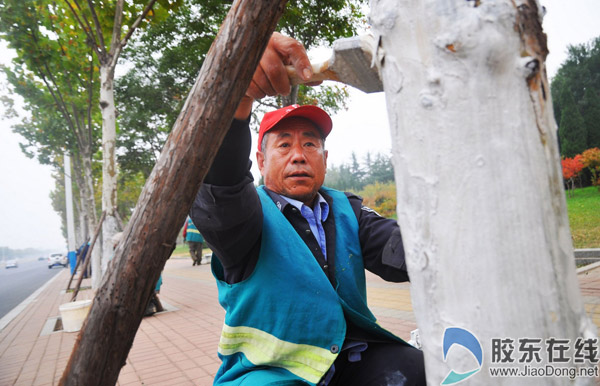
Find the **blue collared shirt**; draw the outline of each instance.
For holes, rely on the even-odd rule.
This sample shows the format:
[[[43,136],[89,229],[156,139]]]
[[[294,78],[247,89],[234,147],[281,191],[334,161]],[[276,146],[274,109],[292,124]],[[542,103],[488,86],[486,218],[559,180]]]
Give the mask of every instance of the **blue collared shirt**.
[[[325,234],[322,223],[325,222],[329,214],[329,205],[321,195],[317,192],[318,200],[312,209],[300,201],[285,196],[281,196],[300,211],[301,215],[308,221],[311,230],[313,234],[318,242],[324,257],[327,261],[326,241]]]

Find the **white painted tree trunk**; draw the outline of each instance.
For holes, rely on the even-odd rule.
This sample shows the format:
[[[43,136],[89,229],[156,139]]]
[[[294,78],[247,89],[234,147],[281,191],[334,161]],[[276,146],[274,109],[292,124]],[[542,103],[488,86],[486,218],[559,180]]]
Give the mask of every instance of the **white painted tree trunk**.
[[[586,316],[576,277],[550,93],[545,71],[546,42],[540,24],[542,16],[536,0],[467,1],[463,0],[371,0],[371,22],[381,40],[380,60],[391,128],[398,199],[398,216],[406,249],[413,305],[424,351],[429,385],[439,385],[451,370],[464,373],[475,363],[474,358],[459,352],[444,360],[443,337],[446,327],[458,327],[470,331],[480,341],[483,351],[483,364],[466,385],[536,385],[591,384],[591,378],[490,378],[492,338],[510,338],[515,340],[515,363],[519,358],[519,338],[542,338],[542,358],[546,355],[545,340],[551,337],[570,340],[571,350],[577,337],[594,337],[597,329]]]
[[[92,256],[92,286],[94,289],[99,287],[101,282],[102,276],[106,270],[109,259],[112,257],[113,247],[111,242],[112,236],[118,232],[118,224],[115,213],[117,206],[117,179],[116,148],[116,109],[114,101],[114,65],[100,65],[100,72],[101,83],[100,88],[100,103],[102,119],[103,184],[102,195],[102,210],[106,212],[106,216],[102,226],[102,249],[98,248]],[[97,258],[101,250],[101,261]]]

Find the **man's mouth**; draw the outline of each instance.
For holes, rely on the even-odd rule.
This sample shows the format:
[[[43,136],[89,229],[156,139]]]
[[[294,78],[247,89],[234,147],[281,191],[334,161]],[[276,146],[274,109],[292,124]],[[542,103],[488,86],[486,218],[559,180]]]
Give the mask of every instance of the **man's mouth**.
[[[303,172],[295,172],[288,175],[288,178],[309,178],[311,177],[309,173]]]

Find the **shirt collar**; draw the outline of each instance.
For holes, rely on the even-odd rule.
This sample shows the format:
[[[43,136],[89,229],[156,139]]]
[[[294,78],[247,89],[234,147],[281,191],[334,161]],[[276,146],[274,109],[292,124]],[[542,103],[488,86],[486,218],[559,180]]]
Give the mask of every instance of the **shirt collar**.
[[[327,202],[319,192],[317,192],[318,201],[315,207],[311,208],[314,213],[317,206],[318,205],[319,210],[322,223],[327,219],[329,212],[329,206]],[[288,203],[295,207],[302,212],[302,206],[308,207],[303,202],[288,197],[283,195],[279,196],[284,199]],[[278,201],[277,206],[282,212],[285,204],[281,205]]]

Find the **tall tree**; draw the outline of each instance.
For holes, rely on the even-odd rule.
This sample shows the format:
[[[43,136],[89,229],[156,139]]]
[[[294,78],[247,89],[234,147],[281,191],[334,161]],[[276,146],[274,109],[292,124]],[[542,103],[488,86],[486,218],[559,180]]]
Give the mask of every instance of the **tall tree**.
[[[19,94],[25,102],[24,108],[31,115],[12,129],[26,140],[23,150],[32,158],[35,154],[41,163],[54,165],[58,169],[65,151],[73,154],[75,175],[80,198],[81,214],[80,227],[84,229],[94,228],[96,223],[92,170],[92,156],[97,147],[98,127],[95,122],[98,83],[93,81],[97,75],[94,59],[85,43],[85,38],[74,32],[64,11],[53,2],[44,0],[28,1],[7,0],[0,5],[0,29],[3,33],[2,37],[17,53],[12,66],[2,68],[12,86],[12,92]]]
[[[586,88],[584,96],[581,102],[581,115],[582,115],[587,133],[587,148],[591,148],[600,147],[600,89],[594,89],[591,87]]]
[[[112,385],[116,383],[120,369],[124,364],[151,293],[163,267],[173,248],[180,228],[192,204],[198,189],[231,123],[235,111],[248,86],[285,3],[260,0],[248,0],[234,3],[212,47],[178,120],[142,193],[136,209],[123,234],[123,240],[115,252],[115,257],[101,288],[97,291],[88,317],[82,328],[60,383],[62,385]]]
[[[587,148],[587,132],[585,122],[576,105],[572,94],[568,88],[564,88],[560,96],[562,109],[558,132],[561,149],[561,154],[567,157],[572,157],[580,153]]]
[[[167,137],[204,60],[206,54],[218,31],[218,27],[231,5],[219,0],[189,0],[172,12],[169,17],[160,23],[153,24],[132,39],[123,53],[123,58],[134,65],[124,76],[116,79],[115,86],[117,107],[119,111],[119,125],[125,129],[119,131],[117,141],[119,152],[118,160],[122,173],[135,175],[140,171],[146,178],[152,169]]]
[[[566,108],[571,116],[566,121],[571,121],[575,114],[569,99],[563,102],[563,98],[568,90],[571,94],[576,108],[580,115],[584,117],[584,128],[587,133],[586,143],[580,151],[588,147],[596,147],[600,142],[600,125],[595,117],[598,113],[598,104],[597,97],[600,92],[600,36],[587,43],[568,47],[568,54],[567,58],[558,71],[552,82],[551,91],[556,122],[561,123]],[[579,137],[578,133],[571,134],[564,130],[561,134],[561,142],[564,136],[569,137]],[[561,155],[570,156],[575,154],[566,154],[561,150]],[[570,126],[580,131],[580,127]],[[585,118],[586,114],[590,117]]]
[[[166,17],[169,9],[177,6],[182,0],[132,0],[127,2],[120,0],[110,3],[89,0],[83,4],[76,0],[63,0],[76,22],[77,29],[86,37],[86,42],[91,48],[99,63],[100,87],[99,103],[102,117],[102,142],[103,166],[102,179],[103,183],[102,194],[102,209],[106,214],[102,227],[102,261],[93,258],[92,272],[104,272],[109,258],[112,252],[111,237],[120,230],[116,212],[117,206],[117,180],[116,147],[116,111],[114,99],[114,84],[115,70],[120,54],[134,32],[142,25],[152,21],[160,21]],[[100,282],[101,275],[96,274],[93,278],[92,287],[97,288]]]
[[[370,18],[380,39],[383,82],[388,105],[398,197],[398,215],[411,283],[411,296],[423,347],[428,384],[453,384],[468,377],[472,385],[512,385],[515,378],[493,377],[489,370],[494,367],[493,340],[539,339],[541,343],[553,339],[568,339],[573,346],[578,339],[594,339],[596,328],[586,314],[576,277],[554,120],[545,68],[547,50],[546,37],[541,27],[543,12],[537,0],[466,1],[462,0],[374,0]],[[527,385],[566,385],[573,381],[558,377],[527,378]],[[593,378],[577,378],[577,384],[594,384]],[[588,367],[573,362],[572,367]],[[465,350],[452,350],[456,344]]]

